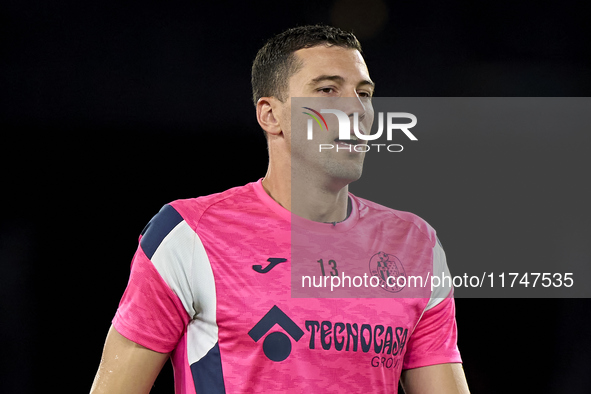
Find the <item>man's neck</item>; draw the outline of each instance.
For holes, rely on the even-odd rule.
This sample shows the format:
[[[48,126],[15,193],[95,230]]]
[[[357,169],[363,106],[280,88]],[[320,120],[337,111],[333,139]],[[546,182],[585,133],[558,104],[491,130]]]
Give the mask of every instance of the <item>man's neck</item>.
[[[279,177],[269,171],[263,180],[263,187],[268,194],[279,204],[296,215],[317,222],[330,222],[335,223],[345,220],[348,214],[348,184],[336,190],[332,188],[307,180],[303,180],[292,182],[291,177]]]

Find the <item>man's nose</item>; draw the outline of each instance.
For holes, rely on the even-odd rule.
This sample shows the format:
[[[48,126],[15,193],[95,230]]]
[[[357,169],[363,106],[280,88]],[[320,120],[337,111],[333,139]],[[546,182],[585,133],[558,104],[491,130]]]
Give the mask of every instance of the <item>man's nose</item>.
[[[341,109],[344,112],[352,119],[355,113],[357,113],[360,121],[365,117],[366,111],[366,107],[357,93],[358,92],[354,89],[347,92],[347,95],[341,97],[342,102]]]

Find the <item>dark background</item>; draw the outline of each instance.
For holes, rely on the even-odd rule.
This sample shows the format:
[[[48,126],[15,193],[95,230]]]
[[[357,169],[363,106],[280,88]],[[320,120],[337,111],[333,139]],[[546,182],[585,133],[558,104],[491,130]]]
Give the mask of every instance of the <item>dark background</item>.
[[[583,2],[511,2],[507,1],[386,3],[375,0],[362,2],[351,1],[250,3],[144,2],[6,1],[0,7],[0,114],[3,211],[0,224],[0,352],[0,393],[31,393],[49,390],[88,392],[99,362],[105,336],[127,282],[129,266],[141,229],[163,204],[175,199],[208,194],[256,180],[266,174],[266,144],[255,120],[250,95],[250,65],[258,49],[272,35],[294,25],[323,22],[354,30],[363,44],[367,62],[379,96],[589,96],[591,89],[589,30]],[[591,393],[590,299],[457,299],[459,341],[469,385],[474,393],[524,392]],[[435,221],[452,262],[454,249],[461,249],[460,227]],[[170,364],[156,382],[155,392],[173,392]],[[433,222],[428,200],[425,206],[411,207],[414,212]],[[567,220],[589,222],[588,211]],[[409,187],[401,198],[414,202],[413,189]],[[409,203],[391,206],[407,210]],[[443,155],[432,162],[450,160]]]

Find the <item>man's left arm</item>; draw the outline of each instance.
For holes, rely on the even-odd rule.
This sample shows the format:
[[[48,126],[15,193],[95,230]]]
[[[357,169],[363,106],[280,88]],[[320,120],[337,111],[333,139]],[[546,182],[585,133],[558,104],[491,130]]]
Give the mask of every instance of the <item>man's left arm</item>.
[[[402,372],[400,381],[404,390],[405,394],[469,394],[469,390],[463,369],[462,364],[458,363],[446,363],[405,370]]]

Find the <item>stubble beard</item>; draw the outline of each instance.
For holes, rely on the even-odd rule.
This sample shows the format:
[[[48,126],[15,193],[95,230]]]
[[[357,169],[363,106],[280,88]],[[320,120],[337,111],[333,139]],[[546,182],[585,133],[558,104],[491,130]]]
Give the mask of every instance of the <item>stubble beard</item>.
[[[339,189],[359,179],[362,175],[364,156],[348,158],[338,157],[348,152],[313,152],[313,147],[307,147],[307,152],[303,150],[299,150],[292,146],[291,156],[292,172],[292,182],[297,182],[303,187],[308,187],[314,184],[320,185],[324,184],[333,189]],[[361,153],[354,153],[353,155],[364,155]]]

